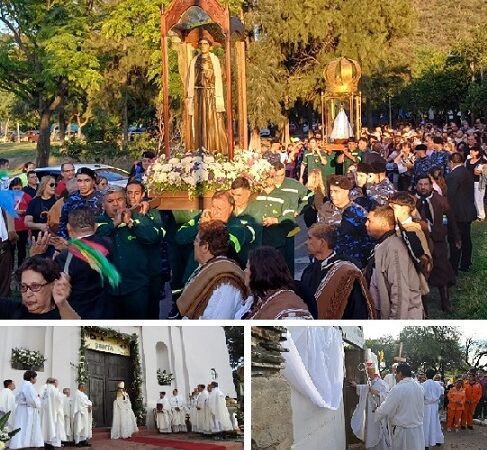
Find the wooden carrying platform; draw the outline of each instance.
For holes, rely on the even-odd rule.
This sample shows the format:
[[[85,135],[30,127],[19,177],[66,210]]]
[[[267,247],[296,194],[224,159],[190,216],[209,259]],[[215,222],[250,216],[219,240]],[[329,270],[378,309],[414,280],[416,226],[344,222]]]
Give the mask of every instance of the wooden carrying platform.
[[[211,205],[211,200],[213,196],[213,193],[207,193],[201,196],[189,198],[188,192],[184,191],[178,192],[167,192],[153,197],[150,201],[150,207],[162,210],[198,210],[209,209]]]

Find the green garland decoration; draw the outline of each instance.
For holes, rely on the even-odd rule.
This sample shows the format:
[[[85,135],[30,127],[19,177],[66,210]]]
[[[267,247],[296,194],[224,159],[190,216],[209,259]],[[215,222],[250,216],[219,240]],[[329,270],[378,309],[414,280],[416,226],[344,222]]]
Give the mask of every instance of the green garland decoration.
[[[86,334],[91,332],[104,337],[122,340],[125,344],[129,346],[133,363],[134,375],[134,379],[132,385],[133,390],[135,393],[135,398],[133,404],[133,410],[139,426],[144,426],[146,422],[146,410],[142,393],[142,386],[143,382],[142,375],[142,367],[140,357],[138,337],[135,333],[131,335],[109,328],[104,328],[93,326],[81,327],[81,341],[79,353],[78,376],[78,383],[87,383],[89,376],[88,367],[86,363],[85,353],[86,349],[86,342],[85,338]]]

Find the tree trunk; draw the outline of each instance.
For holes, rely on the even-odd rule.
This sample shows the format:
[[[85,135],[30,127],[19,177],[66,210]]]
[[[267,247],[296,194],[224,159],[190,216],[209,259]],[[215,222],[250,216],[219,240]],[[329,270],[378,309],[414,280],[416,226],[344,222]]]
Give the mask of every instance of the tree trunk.
[[[4,135],[5,139],[4,138],[5,142],[6,142],[10,141],[8,139],[9,119],[10,120],[8,117],[5,123],[5,128],[4,132],[5,131]]]
[[[48,166],[49,162],[50,150],[50,120],[52,112],[51,108],[47,107],[41,111],[41,117],[40,122],[39,135],[37,143],[37,150],[36,167],[43,167]]]
[[[58,116],[59,128],[59,141],[63,144],[65,140],[66,132],[66,126],[65,113],[64,106],[65,105],[61,104],[59,110]]]
[[[122,116],[123,138],[122,145],[124,149],[127,148],[129,139],[128,128],[128,92],[127,86],[124,86],[123,93],[123,99]]]

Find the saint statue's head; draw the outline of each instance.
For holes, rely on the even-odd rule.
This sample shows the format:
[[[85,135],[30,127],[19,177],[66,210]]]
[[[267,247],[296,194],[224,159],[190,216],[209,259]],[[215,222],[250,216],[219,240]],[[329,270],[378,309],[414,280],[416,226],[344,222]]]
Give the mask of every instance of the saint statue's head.
[[[210,51],[211,44],[208,38],[203,38],[201,39],[200,39],[198,44],[200,52],[203,54],[208,54]]]

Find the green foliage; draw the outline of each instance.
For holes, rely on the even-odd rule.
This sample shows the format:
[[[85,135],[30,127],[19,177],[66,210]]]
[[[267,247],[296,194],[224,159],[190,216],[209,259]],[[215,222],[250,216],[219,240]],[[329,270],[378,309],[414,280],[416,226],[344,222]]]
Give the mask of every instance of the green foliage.
[[[391,367],[394,362],[394,357],[398,356],[398,352],[399,346],[397,340],[391,336],[385,336],[378,339],[367,339],[366,342],[368,348],[377,355],[381,352],[383,352],[384,356],[383,360],[381,362],[381,369],[382,369],[389,373]]]
[[[118,143],[113,141],[87,142],[76,140],[72,140],[63,148],[62,153],[64,156],[79,162],[94,163],[104,163],[108,160],[112,160],[126,155],[120,147]]]
[[[244,353],[244,328],[240,326],[228,326],[224,328],[230,359],[230,365],[234,368],[243,363]]]
[[[128,154],[132,159],[137,160],[139,159],[144,151],[154,151],[157,147],[157,140],[148,133],[143,133],[134,137],[133,141],[129,142],[127,149]]]

